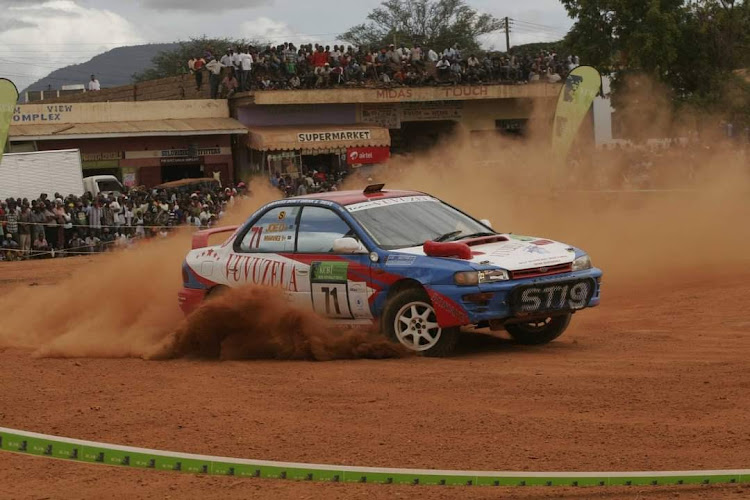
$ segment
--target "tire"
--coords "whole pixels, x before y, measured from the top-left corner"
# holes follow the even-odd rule
[[[515,323],[505,325],[505,328],[516,342],[523,345],[539,345],[548,343],[559,337],[567,328],[573,315],[569,313],[562,315],[550,317],[545,319],[529,323]]]
[[[454,350],[457,344],[459,335],[459,328],[440,328],[437,324],[434,309],[428,296],[422,289],[413,288],[399,291],[387,301],[380,323],[382,332],[390,339],[419,354],[435,357],[442,357],[450,355]]]

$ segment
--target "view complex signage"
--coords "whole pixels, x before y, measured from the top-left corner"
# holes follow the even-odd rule
[[[386,162],[390,156],[390,149],[387,147],[352,147],[347,149],[346,155],[347,157],[347,164],[351,165],[362,164],[374,164]]]

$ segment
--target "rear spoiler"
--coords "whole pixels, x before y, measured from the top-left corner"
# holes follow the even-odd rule
[[[205,230],[199,231],[193,234],[192,241],[192,249],[202,248],[208,246],[208,240],[212,235],[217,234],[236,231],[240,227],[236,225],[234,226],[225,226],[213,228]]]

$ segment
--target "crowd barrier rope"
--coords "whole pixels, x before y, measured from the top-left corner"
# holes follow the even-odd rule
[[[22,454],[59,459],[83,463],[126,467],[133,469],[147,469],[209,475],[353,483],[474,486],[636,486],[733,484],[750,482],[750,469],[728,470],[590,472],[535,472],[444,470],[349,466],[256,460],[165,451],[74,439],[0,427],[0,450]]]

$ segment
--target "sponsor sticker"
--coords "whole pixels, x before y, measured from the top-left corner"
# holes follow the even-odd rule
[[[507,243],[502,243],[500,247],[492,251],[491,255],[495,256],[504,257],[509,255],[525,247],[524,243],[518,242],[505,242]]]
[[[545,249],[541,247],[532,245],[525,248],[525,252],[533,254],[549,254],[548,250]]]
[[[388,198],[375,200],[371,200],[346,206],[347,211],[354,212],[379,207],[394,205],[405,203],[422,202],[438,202],[438,200],[429,196],[404,196],[406,197]]]
[[[389,255],[386,261],[385,266],[390,267],[404,267],[413,265],[417,257],[416,255]]]
[[[347,282],[348,262],[334,261],[324,261],[322,262],[313,262],[311,266],[311,280],[313,283],[318,282],[326,283],[337,282]]]

